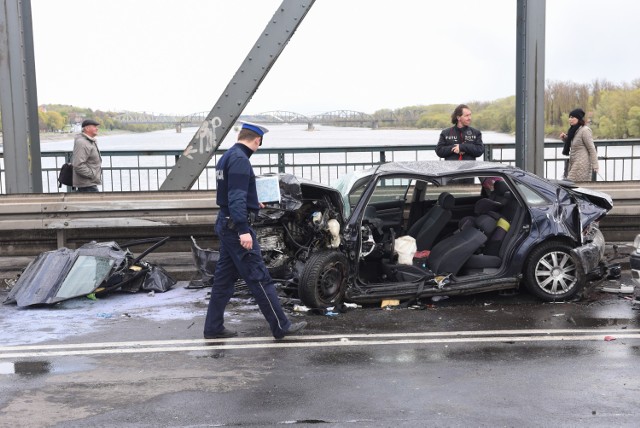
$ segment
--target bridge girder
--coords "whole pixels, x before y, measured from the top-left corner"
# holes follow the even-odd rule
[[[368,122],[376,120],[372,115],[362,112],[350,110],[336,110],[328,112],[313,116],[312,119],[315,123],[330,122],[343,122],[347,121],[360,122]]]
[[[311,119],[303,114],[289,111],[269,111],[253,115],[244,115],[240,116],[240,120],[259,123],[309,123]]]
[[[113,118],[120,123],[133,124],[165,123],[176,123],[180,120],[177,116],[163,115],[155,115],[150,113],[142,112],[144,113],[136,112],[125,112]]]
[[[348,110],[335,110],[312,116],[307,116],[299,113],[288,111],[270,111],[252,115],[242,115],[239,119],[253,122],[267,124],[294,123],[307,123],[325,124],[351,122],[363,123],[364,122],[374,122],[378,120],[370,114],[358,111]]]
[[[180,125],[189,124],[195,124],[200,125],[205,120],[208,113],[209,112],[199,112],[197,113],[193,113],[189,115],[183,117],[176,121],[176,123]]]

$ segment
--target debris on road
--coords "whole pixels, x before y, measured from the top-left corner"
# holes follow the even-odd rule
[[[381,308],[386,309],[391,309],[400,305],[400,301],[396,299],[386,299],[388,300],[383,300],[381,303]]]
[[[310,310],[309,308],[303,305],[294,304],[293,311],[296,312],[303,312],[301,313],[307,312]]]
[[[98,243],[94,241],[84,245],[75,250],[64,248],[42,253],[27,266],[13,286],[4,302],[6,304],[16,303],[18,307],[50,305],[77,297],[87,297],[95,300],[97,296],[116,291],[135,293],[142,290],[149,292],[163,292],[168,290],[177,282],[163,269],[141,259],[170,239],[166,237],[129,242],[121,247],[114,241]],[[135,258],[127,247],[152,243],[152,245]]]
[[[634,286],[631,286],[622,284],[618,287],[603,287],[602,286],[601,291],[609,293],[629,294],[633,294],[634,292]]]
[[[191,251],[194,263],[202,278],[191,280],[187,288],[192,289],[197,289],[212,286],[216,266],[219,259],[219,252],[212,249],[202,249],[197,243],[195,238],[191,235]]]

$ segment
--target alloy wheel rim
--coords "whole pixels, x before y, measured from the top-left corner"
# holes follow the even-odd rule
[[[568,253],[561,251],[556,251],[545,254],[536,264],[535,273],[536,284],[546,293],[554,295],[563,294],[567,292],[574,287],[577,281],[576,270],[576,266],[571,257]]]

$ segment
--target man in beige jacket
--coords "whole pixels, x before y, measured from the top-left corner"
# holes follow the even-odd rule
[[[98,187],[101,183],[102,172],[101,165],[102,161],[96,138],[100,124],[94,120],[89,119],[82,121],[82,132],[75,137],[72,160],[73,170],[73,187],[79,192],[99,192]]]

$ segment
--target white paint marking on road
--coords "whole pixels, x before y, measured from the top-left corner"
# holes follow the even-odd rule
[[[616,328],[614,329],[534,329],[502,330],[457,331],[435,332],[426,332],[386,333],[370,334],[364,333],[358,334],[322,335],[301,335],[287,337],[287,341],[330,340],[339,339],[358,339],[436,337],[485,336],[536,335],[579,334],[606,334],[611,335],[621,333],[640,333],[640,329],[624,329]],[[203,342],[210,343],[222,342],[226,343],[235,342],[269,342],[275,340],[270,336],[263,337],[239,337],[223,339],[197,339],[145,341],[109,342],[66,344],[30,345],[0,346],[0,352],[35,350],[99,348],[126,347],[163,346],[198,344]]]
[[[305,348],[387,345],[428,344],[482,343],[541,342],[566,341],[603,341],[605,336],[602,331],[590,330],[591,334],[575,335],[548,335],[542,336],[538,335],[516,336],[464,337],[412,338],[381,340],[350,340],[345,336],[337,336],[339,339],[328,342],[283,340],[266,343],[243,343],[239,341],[235,343],[218,345],[214,343],[209,345],[191,346],[133,348],[128,347],[109,349],[93,349],[79,350],[1,353],[0,359],[17,358],[103,355],[143,353],[207,351],[238,349]],[[618,330],[613,332],[615,339],[640,339],[640,333],[622,333]],[[316,336],[308,336],[306,340],[313,340]],[[102,344],[95,344],[97,348]]]

